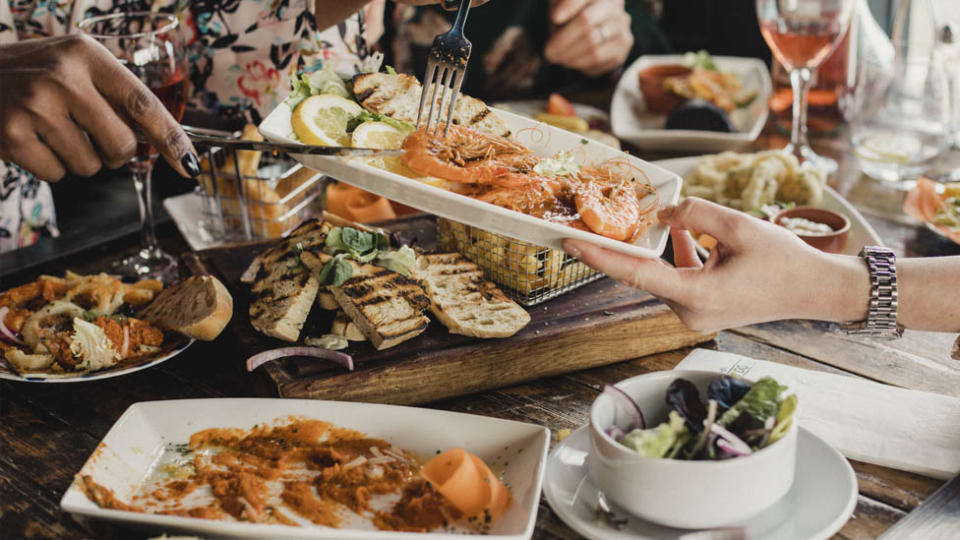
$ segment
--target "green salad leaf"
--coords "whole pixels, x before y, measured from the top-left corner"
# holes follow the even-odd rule
[[[341,286],[352,277],[353,269],[350,263],[345,260],[347,253],[340,253],[335,256],[323,266],[319,275],[319,280],[322,285],[331,285],[337,287]]]
[[[786,434],[793,422],[793,418],[798,404],[798,399],[796,395],[792,394],[783,400],[778,411],[775,425],[770,435],[767,445],[771,444],[782,438]]]
[[[755,422],[762,424],[766,418],[776,416],[780,408],[780,395],[787,387],[779,385],[773,378],[765,377],[755,382],[747,393],[743,397],[721,416],[718,422],[725,427],[733,423],[742,412],[748,412]]]
[[[683,417],[675,411],[671,410],[669,414],[669,420],[652,429],[635,429],[623,437],[620,442],[635,451],[642,456],[652,458],[674,457],[689,440],[691,436]]]
[[[408,277],[416,264],[416,252],[408,246],[405,245],[394,251],[379,251],[375,261],[377,265],[388,269]]]
[[[359,115],[350,119],[347,123],[346,130],[351,133],[361,124],[368,121],[375,121],[387,124],[403,132],[405,135],[411,133],[416,129],[414,124],[386,116],[382,114],[365,111]]]
[[[690,51],[684,54],[684,64],[690,67],[696,67],[711,71],[719,71],[718,67],[709,53],[705,50],[700,50],[695,53]]]
[[[313,95],[330,94],[352,99],[352,92],[345,81],[333,70],[332,66],[329,65],[312,73],[302,73],[297,77],[291,79],[292,93],[286,98],[285,103],[292,109],[305,99]]]

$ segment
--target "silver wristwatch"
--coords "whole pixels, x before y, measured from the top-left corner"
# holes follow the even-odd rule
[[[902,334],[902,329],[897,323],[898,299],[898,287],[894,252],[887,248],[876,246],[865,246],[858,255],[864,259],[869,269],[871,284],[871,293],[867,318],[865,321],[854,322],[843,325],[843,329],[849,334],[870,335],[875,337],[893,339],[900,338]]]

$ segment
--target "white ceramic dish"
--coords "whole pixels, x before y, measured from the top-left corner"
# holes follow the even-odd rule
[[[609,499],[631,513],[652,522],[679,528],[715,528],[745,521],[773,505],[787,493],[793,483],[797,441],[797,421],[793,423],[782,439],[750,455],[722,461],[693,461],[642,457],[616,441],[605,432],[610,427],[627,424],[618,420],[616,402],[605,392],[596,398],[591,408],[590,423],[591,450],[587,460],[590,477]],[[635,400],[652,428],[667,416],[670,409],[664,399],[667,388],[675,379],[684,378],[695,384],[703,397],[709,384],[718,377],[718,373],[703,371],[660,371],[641,375],[624,380],[614,385]]]
[[[152,367],[168,360],[178,355],[194,343],[194,339],[189,339],[171,349],[167,352],[145,362],[137,365],[126,367],[116,367],[87,373],[69,374],[58,374],[50,376],[39,374],[34,374],[22,376],[14,370],[8,367],[4,361],[0,358],[0,379],[22,382],[37,383],[75,383],[88,382],[110,378],[129,374]]]
[[[856,208],[833,189],[827,186],[824,192],[823,200],[819,207],[840,213],[847,217],[851,224],[849,239],[844,253],[850,255],[857,255],[864,246],[869,245],[883,246],[883,242],[870,224]],[[694,168],[700,160],[699,156],[687,157],[655,161],[654,164],[671,171],[685,178]]]
[[[847,522],[856,506],[858,493],[855,474],[846,459],[822,440],[801,427],[798,434],[796,472],[792,488],[777,504],[751,519],[736,525],[744,528],[744,537],[753,540],[817,540],[830,538]],[[617,517],[626,519],[624,527],[618,530],[596,520],[598,490],[587,473],[586,459],[590,451],[589,427],[585,426],[571,434],[557,445],[548,458],[544,494],[549,505],[562,521],[584,537],[597,540],[634,540],[639,539],[680,540],[684,537],[694,538],[691,530],[664,527],[631,515],[614,504],[613,509]],[[700,509],[690,507],[688,511],[695,512]]]
[[[714,56],[714,60],[721,70],[732,72],[740,77],[745,92],[757,91],[758,95],[747,107],[734,111],[730,118],[739,129],[737,133],[725,133],[697,130],[667,130],[663,128],[666,116],[647,113],[639,83],[639,72],[650,66],[660,64],[678,64],[683,62],[683,55],[643,55],[626,69],[617,86],[611,104],[610,116],[614,135],[641,148],[649,150],[669,150],[691,152],[716,152],[739,148],[755,140],[763,129],[768,116],[768,102],[773,88],[767,66],[759,59],[738,57]]]
[[[192,433],[211,427],[235,427],[248,429],[257,424],[292,415],[328,421],[384,439],[401,448],[429,457],[439,450],[463,446],[489,463],[503,466],[502,480],[512,489],[513,505],[491,528],[489,538],[518,540],[532,536],[538,505],[550,433],[545,427],[486,417],[435,410],[386,405],[312,400],[224,398],[146,402],[134,404],[116,422],[79,473],[92,475],[95,481],[115,491],[120,499],[124,501],[145,477],[166,445],[186,442]],[[68,512],[166,531],[181,531],[204,536],[226,536],[238,538],[278,538],[395,539],[425,536],[432,538],[463,538],[464,534],[431,533],[424,535],[378,531],[254,524],[128,512],[101,508],[91,501],[75,486],[71,486],[61,500],[61,508]]]
[[[353,160],[322,156],[294,155],[292,157],[307,166],[339,180],[415,208],[443,217],[539,245],[559,249],[564,238],[577,238],[593,242],[604,247],[639,257],[654,258],[662,253],[668,237],[668,228],[658,224],[651,227],[632,244],[618,241],[488,204],[417,180],[411,179]],[[547,157],[563,150],[573,150],[585,157],[588,162],[594,163],[613,158],[623,158],[642,170],[657,189],[661,204],[675,204],[679,198],[681,179],[673,173],[599,143],[589,141],[578,135],[516,114],[493,109],[517,136],[517,140],[539,155]],[[281,103],[259,126],[262,134],[269,140],[291,142],[290,108]]]

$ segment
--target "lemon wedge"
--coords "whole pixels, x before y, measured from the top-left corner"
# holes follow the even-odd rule
[[[369,121],[361,124],[353,131],[351,143],[354,147],[384,149],[400,149],[406,135],[403,131],[386,123],[377,121]],[[410,169],[403,163],[401,158],[396,156],[366,158],[364,161],[369,165],[392,172],[396,174],[410,178],[416,178],[420,176]]]
[[[881,132],[872,134],[862,139],[860,143],[861,147],[857,153],[858,156],[873,161],[901,165],[909,163],[912,156],[918,154],[921,150],[921,144],[915,137],[888,132]]]
[[[354,101],[335,95],[317,95],[305,99],[297,106],[292,115],[291,122],[294,133],[304,144],[328,146],[350,146],[351,138],[346,130],[347,124],[350,120],[363,112],[362,107]]]
[[[351,141],[353,146],[361,148],[392,149],[399,149],[403,142],[405,135],[402,131],[386,123],[377,121],[368,121],[359,125],[353,132]]]

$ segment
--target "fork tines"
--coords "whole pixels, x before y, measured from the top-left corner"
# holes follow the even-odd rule
[[[433,128],[433,134],[438,134],[442,124],[445,134],[447,127],[452,120],[456,102],[460,92],[465,73],[447,62],[438,61],[431,56],[427,64],[417,121],[417,127],[425,122],[425,129],[429,134]],[[428,96],[430,96],[429,108],[425,116]],[[442,122],[444,110],[446,113],[446,121]],[[436,108],[436,118],[433,112]]]
[[[464,37],[463,29],[471,2],[467,0],[461,0],[456,19],[449,31],[436,36],[429,52],[417,120],[417,127],[424,125],[428,135],[433,127],[433,134],[438,134],[442,123],[445,136],[452,118],[465,74],[472,47],[471,42]],[[442,122],[444,108],[446,108],[446,121]],[[430,101],[429,110],[426,106],[428,97]],[[434,109],[438,111],[434,122]],[[444,89],[440,93],[440,85]]]

